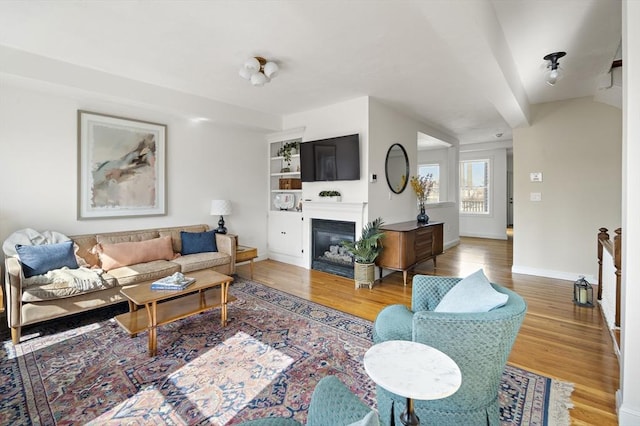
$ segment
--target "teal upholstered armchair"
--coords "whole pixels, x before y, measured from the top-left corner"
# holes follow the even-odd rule
[[[313,392],[308,413],[306,426],[345,426],[363,420],[373,409],[365,404],[354,394],[335,376],[327,376],[319,381]],[[244,426],[302,426],[296,420],[289,418],[274,417],[252,420],[241,424]],[[377,414],[373,413],[374,418],[370,424],[377,424]]]
[[[499,408],[498,393],[502,372],[526,312],[526,304],[522,297],[512,291],[492,283],[494,289],[509,296],[504,306],[482,313],[446,313],[433,311],[443,297],[461,278],[415,275],[413,279],[412,298],[412,310],[403,305],[392,305],[385,308],[378,314],[374,324],[374,343],[390,340],[409,340],[424,343],[449,355],[459,366],[462,376],[462,385],[456,393],[444,399],[431,401],[414,401],[414,408],[417,415],[424,423],[442,426],[475,425],[499,425]],[[377,386],[378,409],[382,423],[389,425],[392,411],[395,415],[395,424],[400,424],[399,415],[404,411],[406,399]]]

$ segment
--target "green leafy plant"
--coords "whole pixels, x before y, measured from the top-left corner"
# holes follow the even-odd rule
[[[278,156],[282,156],[287,165],[290,166],[292,157],[292,150],[294,149],[298,149],[299,145],[299,142],[295,141],[291,142],[287,142],[278,150],[277,154]]]
[[[321,191],[319,194],[320,197],[328,197],[341,196],[341,193],[338,191],[331,190],[333,191]]]
[[[381,252],[383,248],[381,242],[381,241],[385,233],[379,229],[383,223],[382,218],[378,218],[366,224],[362,231],[361,237],[355,241],[343,241],[341,243],[354,258],[354,262],[365,264],[373,263]]]

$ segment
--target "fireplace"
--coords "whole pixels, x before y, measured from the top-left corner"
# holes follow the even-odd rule
[[[354,278],[353,259],[342,245],[341,241],[354,241],[355,235],[355,222],[340,221],[320,219],[312,219],[311,228],[311,236],[312,258],[311,267],[314,269],[349,278]]]

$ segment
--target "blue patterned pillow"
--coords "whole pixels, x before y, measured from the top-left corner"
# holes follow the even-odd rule
[[[27,278],[37,275],[46,274],[48,271],[65,267],[77,270],[78,266],[75,256],[73,246],[73,241],[70,240],[63,243],[35,245],[31,246],[27,245],[16,245],[16,250],[23,267],[24,276]]]
[[[218,251],[216,243],[215,230],[210,231],[193,233],[191,232],[180,231],[182,248],[181,254],[185,255],[206,252],[216,252]]]
[[[508,295],[495,290],[484,274],[482,268],[474,273],[465,278],[460,281],[446,293],[434,310],[434,312],[464,313],[481,312],[487,312],[506,304],[508,300]]]

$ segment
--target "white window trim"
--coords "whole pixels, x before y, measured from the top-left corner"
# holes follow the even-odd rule
[[[460,168],[462,163],[467,162],[475,162],[486,161],[488,165],[488,187],[487,206],[488,204],[487,212],[462,212],[462,198],[460,193],[461,183],[459,183],[458,191],[459,205],[459,215],[465,217],[494,217],[493,206],[493,201],[494,183],[493,179],[494,171],[493,166],[494,160],[493,156],[482,158],[459,159],[458,174],[460,177]]]

